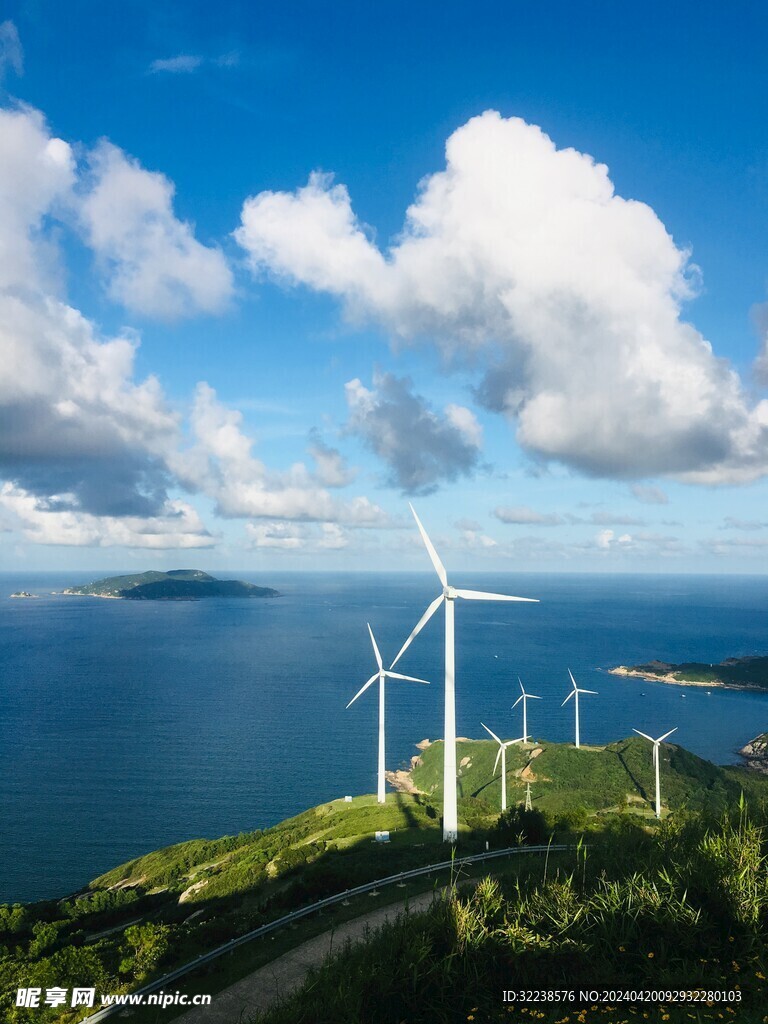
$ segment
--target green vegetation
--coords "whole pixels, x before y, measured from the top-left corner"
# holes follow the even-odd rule
[[[545,742],[513,745],[507,748],[507,799],[509,804],[524,801],[526,786],[530,781],[533,807],[555,816],[583,810],[599,814],[633,812],[651,814],[655,786],[650,744],[639,737],[632,737],[601,747],[580,747]],[[663,806],[671,810],[695,810],[717,815],[737,803],[743,791],[756,807],[768,799],[766,780],[740,767],[719,767],[674,744],[663,744],[661,748],[660,775]],[[485,801],[498,809],[501,797],[500,768],[493,777],[493,767],[498,747],[493,741],[471,740],[457,743],[460,795]],[[439,740],[424,749],[411,775],[415,787],[439,803],[442,795],[443,743]]]
[[[422,794],[394,793],[380,806],[373,795],[321,804],[271,828],[215,840],[192,840],[141,856],[96,878],[87,890],[65,900],[0,908],[0,994],[0,1019],[15,1023],[80,1019],[87,1011],[16,1008],[11,997],[16,988],[83,985],[114,993],[132,990],[232,938],[320,898],[405,869],[445,860],[447,851],[440,838],[442,742],[425,749],[411,776]],[[648,851],[695,813],[701,822],[738,805],[742,791],[753,815],[763,815],[768,779],[743,769],[717,767],[674,745],[662,747],[662,797],[674,815],[660,827],[651,814],[652,767],[649,745],[638,738],[580,751],[560,744],[516,745],[507,749],[509,812],[503,821],[498,818],[500,779],[492,774],[497,745],[490,741],[460,742],[460,855],[526,842],[577,841],[583,832],[589,835],[590,863],[579,865],[583,881],[597,863],[610,863],[617,850]],[[290,933],[254,952],[249,946],[211,968],[201,979],[185,979],[199,991],[212,991],[246,973],[290,939]],[[539,885],[534,862],[515,866],[511,884]],[[526,780],[530,779],[534,811],[522,812]],[[385,846],[372,841],[375,830],[389,830],[392,841]],[[527,949],[520,936],[532,925],[523,918],[512,946]],[[547,870],[562,872],[562,861],[552,854]],[[597,913],[591,903],[578,916]],[[647,870],[643,860],[635,870]]]
[[[172,570],[167,572],[149,571],[143,573],[105,578],[83,586],[67,588],[62,593],[69,595],[105,597],[132,600],[180,600],[211,597],[231,597],[246,598],[279,596],[275,590],[236,580],[219,580],[200,570]]]
[[[305,985],[281,1006],[257,1017],[259,1024],[390,1024],[401,1021],[416,1024],[534,1020],[550,1022],[709,1021],[736,1020],[744,1024],[762,1022],[768,1006],[766,927],[768,881],[762,831],[743,811],[737,818],[713,823],[700,816],[666,822],[653,837],[631,828],[612,831],[608,842],[577,847],[567,870],[544,870],[536,882],[485,878],[477,884],[453,889],[426,912],[402,916],[375,933],[366,943],[344,947],[309,977]],[[528,1002],[504,1006],[504,990],[580,990],[739,990],[741,1002],[681,1004],[663,1000],[642,1003],[577,1000],[573,1003]]]
[[[700,663],[694,662],[673,664],[655,660],[645,664],[627,667],[622,666],[612,671],[618,674],[634,675],[655,680],[684,683],[699,683],[704,685],[768,689],[768,656],[749,656],[740,658],[729,658],[718,664]]]

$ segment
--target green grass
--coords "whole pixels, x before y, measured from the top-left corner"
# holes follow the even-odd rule
[[[502,882],[490,877],[422,913],[405,916],[381,928],[368,942],[343,948],[310,975],[304,987],[281,1006],[255,1018],[254,1024],[393,1024],[449,1024],[460,1021],[542,1020],[547,1022],[698,1021],[736,1020],[744,1024],[762,1022],[768,1010],[766,925],[768,886],[762,831],[744,815],[709,827],[701,817],[663,825],[657,834],[638,843],[634,836],[579,850],[567,870],[553,869],[545,878]],[[737,989],[742,993],[742,1003],[679,1005],[662,999],[652,1003],[555,1005],[529,1001],[510,1007],[502,1003],[503,990],[639,990]]]
[[[650,744],[639,737],[632,737],[601,747],[580,747],[543,741],[536,744],[516,744],[507,749],[507,800],[510,805],[524,800],[527,780],[520,772],[529,765],[533,807],[551,815],[565,814],[584,808],[591,813],[628,809],[646,816],[651,811],[655,797],[655,780]],[[755,804],[768,801],[768,779],[743,769],[717,766],[676,745],[664,744],[661,748],[660,776],[663,807],[667,810],[694,810],[718,814],[737,803],[743,790]],[[459,776],[459,792],[466,797],[480,798],[499,809],[501,796],[501,765],[493,776],[493,767],[498,745],[492,741],[478,740],[458,743],[457,762],[468,759]],[[442,775],[443,743],[437,741],[424,750],[412,774],[414,785],[437,803],[442,799]],[[539,756],[531,759],[531,752],[541,749]]]
[[[412,776],[423,795],[390,794],[383,806],[372,795],[324,803],[267,829],[214,840],[192,840],[144,855],[101,875],[79,899],[0,909],[0,993],[26,985],[95,984],[105,991],[128,991],[232,938],[323,897],[390,874],[443,860],[448,852],[441,840],[442,742],[427,747]],[[571,839],[587,828],[591,847],[604,834],[609,845],[631,834],[637,847],[649,826],[657,826],[650,809],[653,781],[650,745],[635,738],[596,749],[547,744],[510,747],[507,755],[509,805],[515,807],[524,799],[525,781],[519,773],[530,763],[535,816],[513,815],[497,830],[501,777],[492,773],[497,746],[488,740],[459,743],[459,855],[512,844],[527,836],[532,843],[555,833],[559,839]],[[756,812],[765,805],[768,778],[736,768],[720,769],[676,746],[663,746],[662,791],[666,809],[679,819],[696,810],[709,817],[737,804],[742,791]],[[62,1015],[56,1010],[25,1011],[11,1006],[8,995],[0,996],[0,1018],[44,1024]],[[230,959],[225,976],[249,968],[247,953]],[[376,830],[389,830],[392,842],[385,846],[372,842]],[[139,919],[142,931],[126,933],[129,924]]]

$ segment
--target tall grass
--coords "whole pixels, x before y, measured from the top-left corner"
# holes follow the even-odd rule
[[[536,1019],[548,1021],[630,1020],[713,1021],[728,1019],[751,1024],[768,1016],[768,992],[765,987],[768,881],[762,831],[747,815],[743,805],[738,815],[714,823],[693,819],[666,825],[644,846],[614,836],[613,849],[576,847],[569,870],[559,869],[535,883],[503,882],[489,876],[468,889],[457,884],[425,913],[406,915],[382,928],[363,944],[347,945],[311,976],[303,990],[280,1007],[257,1018],[261,1024],[399,1024]],[[531,1005],[529,1017],[501,1002],[504,989],[577,989],[584,988],[741,990],[741,1003],[690,1006],[626,1004],[610,1010],[600,1004],[567,1018],[568,1006]]]

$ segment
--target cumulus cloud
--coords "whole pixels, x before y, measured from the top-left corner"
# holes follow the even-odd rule
[[[448,405],[442,415],[435,411],[423,397],[414,392],[411,380],[384,373],[375,373],[372,389],[366,388],[358,378],[348,382],[345,387],[350,416],[345,431],[359,437],[388,467],[388,483],[409,494],[424,495],[435,491],[440,483],[471,474],[477,468],[482,435],[481,428],[470,409],[456,405]]]
[[[312,432],[309,453],[315,462],[316,468],[315,475],[319,483],[327,487],[342,488],[353,482],[357,475],[357,470],[349,467],[346,459],[339,451],[325,444],[316,432]]]
[[[515,425],[518,442],[538,457],[557,460],[590,475],[628,479],[663,474],[710,485],[752,479],[766,472],[768,401],[750,407],[737,374],[681,316],[682,303],[696,295],[697,272],[686,250],[678,248],[650,206],[616,195],[606,167],[574,149],[559,149],[539,128],[491,111],[470,120],[447,140],[445,169],[424,179],[396,242],[383,252],[356,217],[346,187],[319,173],[294,193],[264,192],[245,201],[236,237],[255,269],[338,296],[350,317],[373,319],[401,339],[428,338],[448,355],[486,368],[477,394],[488,407],[506,415]]]
[[[317,524],[291,523],[276,521],[256,524],[250,523],[246,524],[246,531],[252,547],[273,549],[285,551],[301,551],[306,553],[339,550],[346,547],[349,541],[347,532],[337,524],[328,522]]]
[[[567,522],[565,518],[555,513],[541,513],[527,506],[499,506],[494,509],[492,514],[503,523],[512,524],[550,526],[561,525]]]
[[[109,142],[102,141],[90,155],[90,180],[79,204],[79,217],[88,243],[100,262],[111,297],[133,311],[153,317],[174,318],[200,313],[215,313],[223,309],[232,295],[234,279],[221,251],[201,244],[195,237],[193,226],[177,218],[173,211],[174,186],[163,174],[149,171]]]
[[[282,472],[271,471],[252,452],[254,442],[242,430],[242,414],[223,405],[209,385],[201,383],[197,388],[190,420],[192,442],[187,448],[169,455],[169,463],[180,481],[191,490],[200,490],[215,500],[218,513],[225,517],[282,519],[300,521],[326,521],[361,527],[374,527],[389,525],[384,511],[363,496],[344,501],[333,498],[317,476],[301,462]],[[327,479],[329,459],[324,465],[321,452],[318,472]]]
[[[204,526],[195,510],[189,504],[179,501],[167,502],[163,515],[146,517],[124,516],[98,516],[69,507],[61,508],[62,504],[71,506],[70,496],[43,499],[11,484],[7,483],[0,487],[0,506],[14,517],[15,522],[28,540],[45,545],[103,547],[118,546],[156,550],[173,549],[208,548],[215,544],[215,539]]]
[[[52,293],[55,276],[51,271],[53,251],[45,231],[46,218],[68,203],[76,172],[71,151],[66,142],[51,136],[39,112],[23,109],[0,111],[0,397],[0,474],[32,499],[44,501],[56,494],[57,510],[108,516],[155,516],[164,512],[167,477],[162,455],[177,433],[177,419],[167,406],[156,378],[136,382],[133,369],[136,340],[131,335],[103,338],[91,322]]]
[[[0,23],[0,83],[4,78],[8,68],[20,77],[23,73],[23,51],[18,32],[14,23],[9,20]]]

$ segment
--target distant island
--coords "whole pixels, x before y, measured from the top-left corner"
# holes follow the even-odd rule
[[[38,597],[38,595],[25,591],[17,591],[10,595],[11,598],[24,599],[30,599]]]
[[[237,580],[220,580],[200,570],[184,569],[165,572],[149,571],[142,573],[104,578],[83,586],[69,587],[62,594],[69,595],[129,600],[186,600],[202,598],[265,598],[279,596],[278,591]]]
[[[609,670],[612,674],[674,684],[692,686],[768,690],[768,656],[748,656],[737,658],[728,658],[717,664],[691,662],[675,664],[654,660],[646,664],[631,666],[619,666]]]

